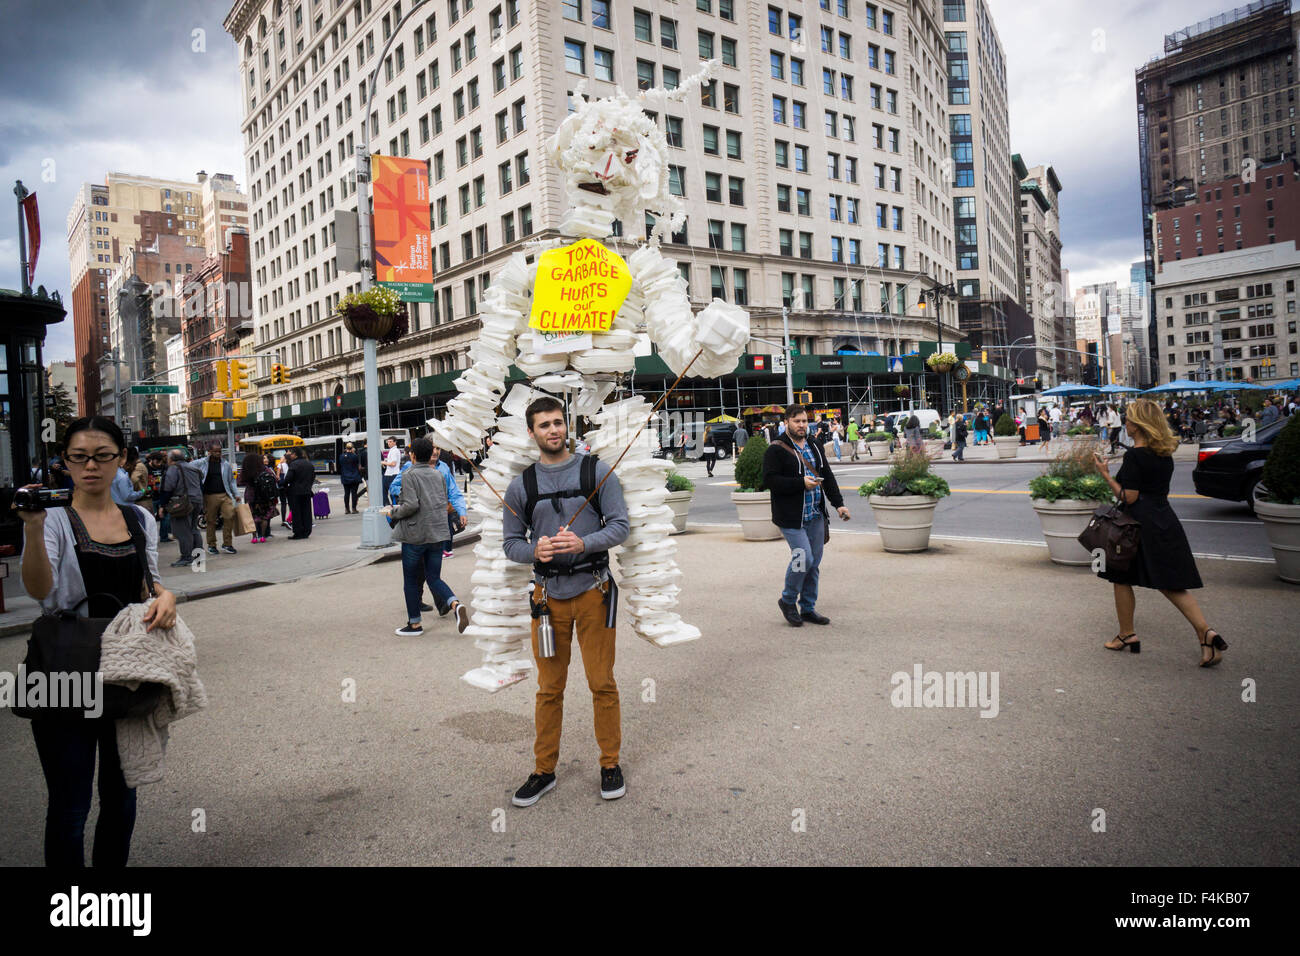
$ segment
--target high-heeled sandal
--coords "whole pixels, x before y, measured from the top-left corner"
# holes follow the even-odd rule
[[[1120,640],[1122,644],[1118,647],[1113,647],[1109,642],[1102,645],[1108,649],[1118,651],[1122,651],[1127,648],[1132,653],[1140,653],[1141,644],[1140,640],[1128,640],[1136,637],[1136,632],[1126,637],[1118,634],[1111,640]]]
[[[1207,628],[1200,643],[1200,647],[1211,647],[1213,652],[1210,658],[1201,660],[1199,666],[1204,668],[1215,666],[1222,661],[1222,651],[1226,650],[1229,646],[1219,633],[1212,628]],[[1205,640],[1212,631],[1215,637],[1209,641]]]

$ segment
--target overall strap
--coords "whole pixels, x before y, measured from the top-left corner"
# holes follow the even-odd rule
[[[147,595],[153,597],[153,582],[148,563],[146,549],[146,535],[135,505],[119,505],[133,542],[142,570]]]

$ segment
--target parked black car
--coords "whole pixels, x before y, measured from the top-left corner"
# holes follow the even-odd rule
[[[1254,489],[1259,482],[1265,460],[1268,456],[1275,438],[1284,426],[1286,419],[1280,420],[1258,429],[1253,442],[1244,441],[1237,437],[1208,441],[1201,445],[1193,475],[1194,486],[1198,494],[1223,500],[1244,502],[1254,512]]]

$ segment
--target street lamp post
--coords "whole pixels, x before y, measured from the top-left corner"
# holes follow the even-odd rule
[[[370,272],[373,267],[369,199],[370,116],[382,65],[401,28],[429,0],[416,0],[406,14],[394,25],[391,35],[374,61],[375,65],[368,78],[362,118],[363,125],[361,143],[356,152],[357,204],[361,277],[360,288],[363,293],[373,285]],[[377,386],[377,344],[375,339],[366,336],[363,340],[363,357],[367,467],[371,489],[377,479],[382,487],[380,457],[380,418]],[[368,507],[363,513],[361,548],[384,548],[391,542],[391,530],[383,517],[372,489],[368,496]]]

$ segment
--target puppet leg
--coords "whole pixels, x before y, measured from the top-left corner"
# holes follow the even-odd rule
[[[653,457],[655,425],[652,421],[628,451],[617,469],[629,515],[630,534],[617,553],[623,601],[631,617],[634,632],[660,647],[700,638],[700,629],[683,622],[675,610],[680,590],[678,583],[682,573],[675,563],[676,543],[668,537],[673,530],[671,509],[663,502],[667,494],[665,476],[673,464]],[[592,418],[598,427],[588,438],[593,450],[611,465],[648,417],[651,406],[640,396],[602,406]]]

